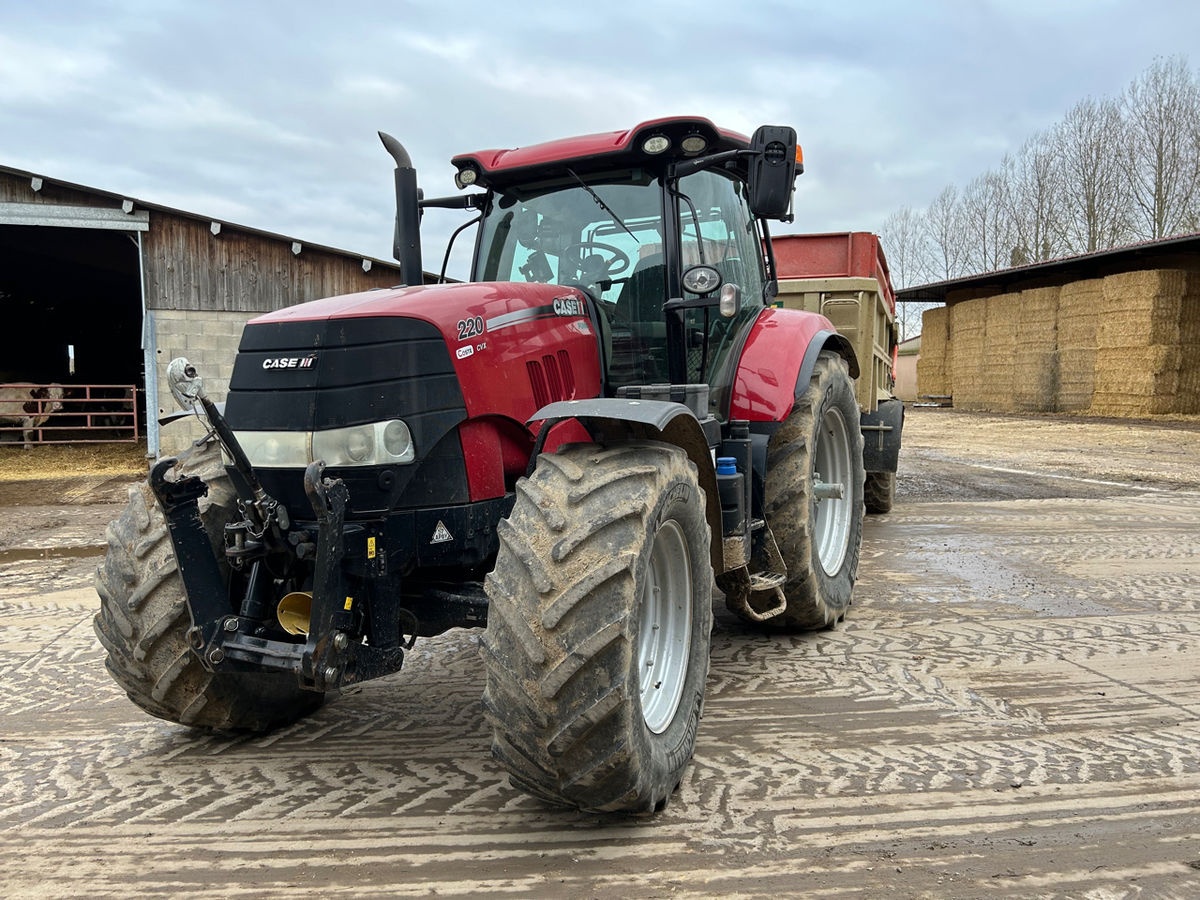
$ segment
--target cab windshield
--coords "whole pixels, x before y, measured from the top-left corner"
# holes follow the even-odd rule
[[[609,180],[563,183],[536,189],[519,189],[496,193],[483,221],[475,280],[542,282],[582,287],[601,301],[615,304],[625,284],[644,257],[662,253],[661,193],[656,180],[626,171]]]
[[[572,176],[541,185],[495,190],[482,221],[474,280],[552,283],[580,288],[591,295],[599,311],[609,387],[670,382],[665,302],[667,298],[670,264],[681,270],[700,263],[715,267],[724,279],[739,285],[742,307],[731,322],[712,309],[689,309],[684,315],[684,345],[674,351],[683,355],[687,382],[721,381],[744,324],[762,307],[763,279],[759,237],[748,211],[740,182],[718,172],[702,171],[683,178],[672,192],[665,191],[658,176],[633,169],[580,179]],[[664,245],[664,198],[670,215],[679,217],[670,233],[681,243],[672,254]]]

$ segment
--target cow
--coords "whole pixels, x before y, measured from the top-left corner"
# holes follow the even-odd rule
[[[58,384],[43,386],[27,384],[0,384],[0,425],[15,425],[21,428],[26,451],[32,448],[32,434],[53,414],[62,409],[63,388]]]

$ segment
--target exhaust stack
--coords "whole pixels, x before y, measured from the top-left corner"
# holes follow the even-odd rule
[[[396,219],[393,248],[393,256],[400,263],[402,276],[406,285],[420,285],[424,283],[419,233],[421,192],[418,187],[416,173],[408,153],[400,142],[390,135],[379,131],[379,136],[385,148],[395,162]]]

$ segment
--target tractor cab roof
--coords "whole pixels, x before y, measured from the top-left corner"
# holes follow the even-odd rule
[[[665,160],[676,160],[749,147],[750,139],[739,133],[719,128],[704,117],[667,117],[642,122],[627,130],[570,137],[521,148],[484,150],[455,156],[451,163],[459,170],[456,179],[461,186],[473,185],[497,187],[567,174],[567,168],[578,174],[617,168],[653,167]]]

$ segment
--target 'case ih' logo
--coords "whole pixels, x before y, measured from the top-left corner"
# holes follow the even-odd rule
[[[583,304],[578,298],[565,297],[553,299],[553,308],[556,315],[561,316],[577,316],[585,314]]]
[[[268,358],[263,360],[262,367],[264,370],[269,369],[290,369],[294,368],[305,369],[310,368],[315,364],[316,356],[311,355],[306,357],[288,357]]]

